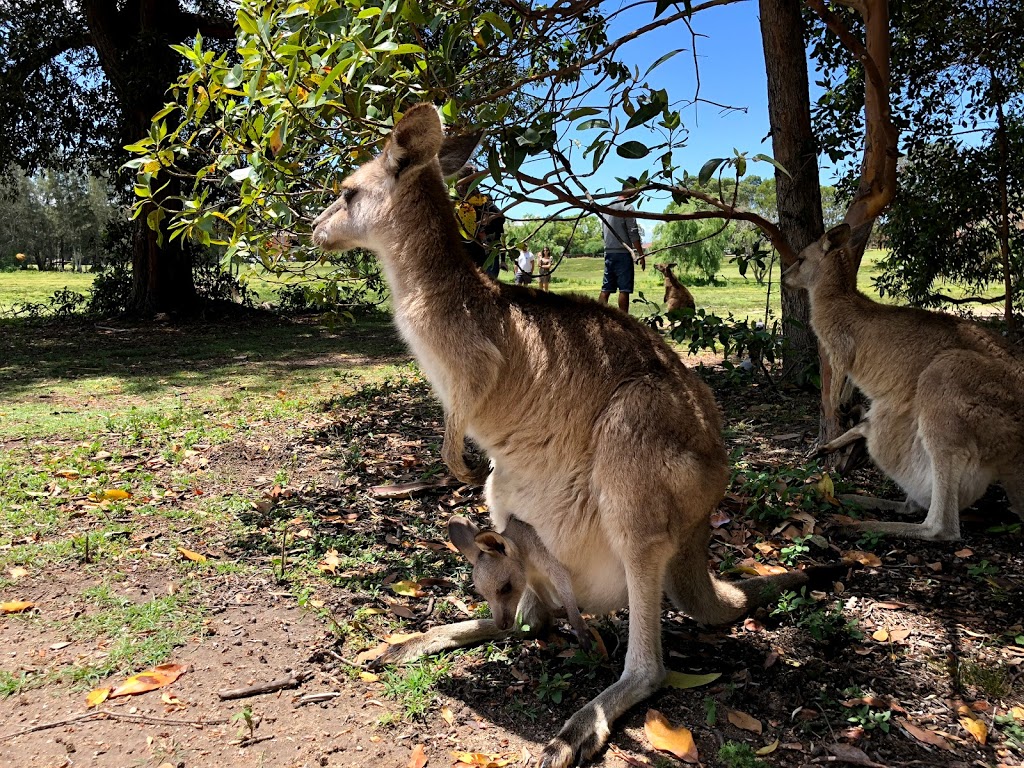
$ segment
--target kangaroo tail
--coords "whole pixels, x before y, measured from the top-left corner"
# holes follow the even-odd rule
[[[771,603],[785,592],[798,590],[805,586],[812,589],[831,588],[832,582],[844,575],[849,567],[844,564],[821,566],[774,575],[731,582],[720,580],[708,572],[705,556],[681,552],[671,561],[666,580],[666,591],[675,606],[700,622],[711,625],[731,623],[753,609]]]

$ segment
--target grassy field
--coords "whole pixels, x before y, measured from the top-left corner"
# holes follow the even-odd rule
[[[718,276],[718,284],[691,288],[699,307],[723,316],[731,312],[739,319],[750,317],[757,319],[764,317],[767,286],[758,285],[753,279],[744,279],[733,264],[726,261]],[[43,303],[56,291],[66,287],[81,293],[87,293],[94,277],[89,273],[78,274],[67,272],[38,272],[33,269],[0,274],[0,317],[16,304],[28,302]],[[552,290],[556,292],[573,292],[595,297],[600,290],[603,272],[603,258],[577,258],[563,260],[552,278]],[[250,269],[245,276],[248,284],[258,295],[260,302],[275,303],[282,287],[306,284],[314,279],[267,275]],[[649,264],[646,271],[636,270],[636,298],[640,295],[660,305],[663,292],[661,275]],[[872,289],[871,278],[877,274],[877,263],[883,251],[868,251],[859,274],[860,289],[877,298]],[[777,317],[780,312],[778,286],[779,272],[777,264],[772,276],[771,310]],[[502,272],[501,279],[506,282],[512,282],[512,272]],[[633,313],[648,314],[650,310],[638,306]]]

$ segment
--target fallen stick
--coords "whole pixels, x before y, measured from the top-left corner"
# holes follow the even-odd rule
[[[273,681],[235,689],[220,690],[217,695],[222,700],[243,698],[277,691],[287,688],[297,687],[312,676],[311,672],[298,673]]]
[[[185,725],[202,726],[224,724],[230,721],[226,718],[193,720],[164,718],[139,714],[118,713],[107,710],[97,710],[99,711],[85,713],[69,718],[36,725],[10,734],[0,736],[0,742],[8,741],[17,737],[37,732],[88,720],[110,719],[166,725]]]
[[[341,692],[323,692],[319,693],[314,693],[306,694],[300,697],[294,702],[294,706],[297,707],[312,703],[318,703],[328,701],[343,695]]]

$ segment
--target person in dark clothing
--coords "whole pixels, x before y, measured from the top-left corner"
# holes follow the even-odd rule
[[[467,165],[460,173],[460,179],[456,184],[456,188],[463,201],[456,204],[457,215],[467,251],[477,266],[494,280],[498,279],[504,256],[499,250],[506,220],[502,212],[488,197],[477,190],[468,194],[469,180],[477,171],[473,166]]]

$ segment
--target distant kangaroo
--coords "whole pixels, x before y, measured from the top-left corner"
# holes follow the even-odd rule
[[[667,312],[684,308],[695,309],[696,307],[694,298],[686,286],[677,279],[672,270],[676,266],[675,262],[667,264],[654,264],[655,268],[664,275],[665,292],[663,300]]]
[[[511,630],[523,593],[528,589],[533,591],[542,602],[554,611],[562,607],[580,643],[586,650],[593,646],[593,638],[578,609],[569,572],[546,548],[531,526],[514,517],[510,518],[505,528],[500,534],[492,530],[481,530],[465,517],[455,516],[448,523],[449,538],[473,566],[473,584],[487,602],[495,622],[500,630]]]
[[[723,496],[729,474],[719,412],[711,391],[658,335],[623,313],[585,298],[538,292],[488,280],[465,253],[442,177],[454,174],[474,152],[477,138],[445,139],[435,108],[425,104],[410,108],[395,127],[381,154],[343,180],[341,197],[314,221],[313,241],[324,249],[369,248],[379,256],[392,296],[395,321],[445,408],[446,424],[442,455],[457,478],[473,481],[480,476],[463,461],[464,435],[486,450],[492,465],[485,491],[494,529],[504,530],[513,514],[532,527],[547,550],[568,570],[579,607],[598,614],[629,606],[629,639],[622,678],[576,712],[543,751],[542,767],[562,768],[594,754],[606,741],[615,718],[658,689],[664,678],[660,623],[662,594],[699,621],[714,624],[732,621],[783,592],[807,583],[811,574],[802,571],[729,583],[708,573],[709,516]],[[426,654],[508,636],[491,618],[438,627],[389,650],[384,662],[405,662]],[[551,608],[531,590],[524,591],[519,607],[522,622],[537,632],[551,621]]]
[[[846,376],[870,399],[870,409],[864,421],[820,450],[830,453],[864,436],[873,461],[909,494],[905,505],[867,502],[867,506],[928,509],[924,523],[864,521],[857,526],[862,529],[930,540],[956,540],[960,538],[959,512],[980,498],[990,484],[998,482],[1004,487],[1014,512],[1024,520],[1024,360],[999,338],[971,322],[940,313],[876,303],[857,291],[845,246],[850,236],[850,227],[842,223],[805,249],[783,277],[788,286],[807,288],[811,305],[811,324],[831,362],[833,374],[830,398],[837,407]]]

